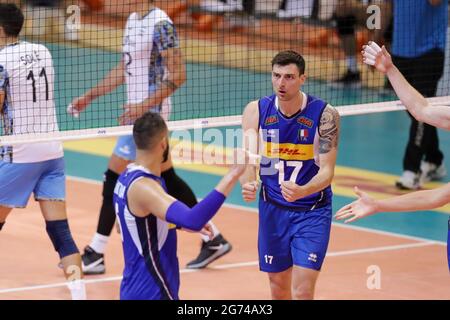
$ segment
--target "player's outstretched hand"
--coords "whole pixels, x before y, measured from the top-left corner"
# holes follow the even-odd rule
[[[85,110],[88,105],[92,102],[92,100],[86,96],[80,96],[82,97],[75,98],[67,108],[67,112],[76,118],[78,118],[80,113]]]
[[[212,240],[214,235],[212,227],[210,223],[207,223],[199,232],[203,235],[208,236],[210,240]]]
[[[141,116],[149,109],[139,104],[127,104],[122,108],[124,108],[124,112],[119,118],[119,124],[122,125],[131,125]]]
[[[386,74],[393,65],[391,56],[386,49],[384,45],[380,48],[375,42],[369,40],[368,44],[363,46],[363,50],[361,52],[363,56],[363,62],[369,65],[373,66],[382,73]]]
[[[213,238],[213,231],[212,227],[210,223],[208,223],[198,232],[201,234],[209,237],[210,240],[214,239]],[[193,233],[198,231],[189,230],[191,229],[182,228],[183,231],[189,232]]]
[[[337,220],[342,220],[347,219],[343,222],[347,223],[352,222],[359,219],[373,214],[377,212],[377,208],[376,201],[372,198],[366,193],[359,190],[356,186],[353,191],[357,194],[358,198],[357,200],[343,207],[334,215]]]
[[[240,177],[245,171],[245,170],[250,163],[250,158],[251,158],[249,154],[246,150],[240,149],[235,149],[233,155],[232,164],[228,173],[228,174],[233,176],[236,177]]]

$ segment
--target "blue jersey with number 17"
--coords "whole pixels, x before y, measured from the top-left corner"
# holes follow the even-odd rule
[[[259,127],[261,132],[263,152],[260,167],[260,176],[262,183],[261,195],[265,201],[269,201],[277,205],[293,209],[306,210],[322,207],[331,203],[332,193],[330,186],[319,192],[310,195],[304,198],[291,202],[286,201],[281,194],[281,182],[289,180],[299,185],[306,185],[318,172],[320,167],[319,158],[319,136],[318,129],[321,117],[327,103],[315,97],[301,93],[306,101],[303,108],[295,114],[289,117],[285,116],[279,109],[276,95],[265,97],[259,100]]]

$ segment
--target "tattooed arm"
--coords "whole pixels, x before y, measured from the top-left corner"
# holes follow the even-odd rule
[[[145,111],[150,107],[159,105],[168,97],[176,91],[179,87],[183,85],[186,80],[186,72],[184,60],[182,53],[180,48],[170,48],[160,52],[168,71],[168,75],[164,77],[158,89],[153,93],[145,100],[141,104]]]
[[[281,187],[283,196],[287,201],[291,202],[322,190],[331,184],[333,178],[337,154],[337,150],[340,128],[340,116],[337,110],[330,105],[327,105],[321,117],[318,132],[319,130],[319,152],[320,168],[317,174],[305,185],[301,186],[289,181],[282,183]]]

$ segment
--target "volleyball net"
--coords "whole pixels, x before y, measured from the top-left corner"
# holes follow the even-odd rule
[[[282,2],[277,0],[255,1],[180,1],[158,0],[153,4],[168,13],[175,27],[186,66],[187,81],[171,96],[172,107],[168,124],[170,130],[183,130],[214,127],[240,126],[243,108],[251,101],[272,94],[271,71],[271,60],[279,50],[292,49],[302,54],[306,63],[307,80],[302,91],[321,98],[337,108],[342,116],[405,110],[382,74],[362,64],[360,45],[372,39],[373,32],[363,25],[356,23],[354,34],[359,81],[350,85],[336,84],[348,71],[348,60],[335,22],[336,1],[295,1],[296,7],[282,6]],[[118,120],[127,102],[126,86],[122,85],[112,92],[95,100],[77,118],[66,112],[69,104],[102,80],[121,61],[127,17],[135,10],[112,1],[74,1],[70,5],[66,2],[58,7],[45,7],[19,1],[26,18],[20,40],[44,44],[51,52],[55,72],[54,93],[58,130],[45,132],[33,130],[32,126],[19,134],[12,132],[6,133],[4,122],[0,125],[0,145],[6,145],[57,140],[73,140],[124,135],[131,134],[132,125],[120,126]],[[450,104],[450,82],[446,67],[435,97],[429,98],[431,104]],[[155,83],[149,83],[147,78],[142,86],[146,91],[163,79],[157,74],[163,67],[155,60],[150,62],[150,75]],[[13,116],[39,118],[42,114],[32,95],[27,100],[28,109]],[[27,78],[26,85],[39,89],[47,85],[47,78],[41,75]],[[368,19],[372,13],[365,13]],[[3,56],[3,62],[10,58]],[[155,45],[154,41],[147,45]]]

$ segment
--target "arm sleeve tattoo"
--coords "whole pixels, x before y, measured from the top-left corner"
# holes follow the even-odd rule
[[[5,90],[7,85],[8,80],[8,76],[6,71],[4,67],[1,64],[0,66],[0,89],[1,89]]]
[[[340,127],[340,116],[337,110],[331,106],[327,105],[324,110],[321,117],[320,121],[319,130],[319,153],[324,154],[328,153],[332,148],[337,148],[338,144]]]
[[[162,83],[166,85],[169,88],[175,91],[178,87],[175,83],[169,80],[163,80]]]
[[[158,22],[155,26],[153,37],[153,40],[157,47],[159,52],[172,48],[179,48],[179,41],[176,30],[174,25],[168,21],[165,20]]]

